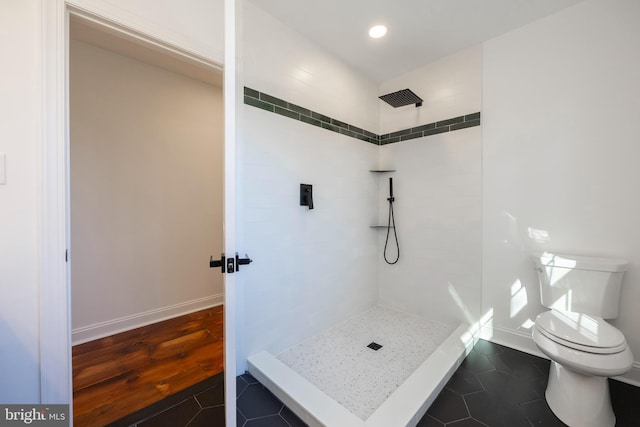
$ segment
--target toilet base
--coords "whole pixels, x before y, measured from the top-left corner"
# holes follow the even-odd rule
[[[609,390],[608,378],[580,374],[570,370],[555,361],[551,361],[550,373],[545,395],[547,403],[556,416],[570,427],[615,427],[615,416],[612,409]]]

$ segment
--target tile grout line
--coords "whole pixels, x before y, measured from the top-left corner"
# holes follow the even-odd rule
[[[202,410],[202,408],[201,407],[185,425],[185,427],[188,427],[195,419],[200,413]],[[194,398],[195,400],[195,396],[193,396]],[[197,403],[197,400],[196,401]]]
[[[282,415],[282,413],[286,407],[287,406],[283,404],[279,411],[277,415],[283,420],[288,427],[291,427],[291,425],[288,420],[285,419]]]
[[[162,414],[183,404],[189,400],[193,398],[195,401],[195,395],[193,395],[186,398],[184,399],[179,402],[169,406],[163,409],[158,412],[147,417],[141,420],[135,422],[132,426],[138,426],[138,425],[150,420]]]
[[[474,418],[473,418],[472,414],[465,397],[464,393],[462,396],[461,394],[462,400],[468,413],[470,418],[484,426],[490,427],[484,423]],[[478,393],[484,391],[484,387],[481,382],[480,384],[483,389],[482,391],[478,391]],[[475,373],[474,376],[475,375],[477,380],[479,381],[479,379]],[[466,394],[470,394],[472,393],[468,393]]]

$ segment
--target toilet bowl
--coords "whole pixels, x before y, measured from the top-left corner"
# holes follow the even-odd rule
[[[535,344],[552,361],[545,396],[550,408],[559,419],[571,427],[614,427],[615,421],[609,394],[608,377],[621,375],[630,370],[633,363],[633,356],[622,333],[603,318],[615,318],[618,313],[618,302],[622,275],[626,268],[626,262],[622,260],[612,260],[546,253],[534,256],[540,282],[542,305],[552,309],[538,315],[532,333]]]
[[[602,319],[578,313],[565,313],[552,310],[541,314],[537,317],[533,333],[534,340],[539,349],[552,360],[545,397],[550,407],[559,419],[569,426],[602,427],[615,426],[615,417],[611,406],[608,385],[608,377],[624,374],[632,367],[633,357],[622,333]]]

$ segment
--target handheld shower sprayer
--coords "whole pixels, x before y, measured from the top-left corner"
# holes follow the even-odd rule
[[[400,252],[398,240],[397,231],[395,224],[395,220],[393,208],[393,204],[395,200],[393,193],[393,180],[390,176],[389,181],[389,198],[386,199],[389,203],[389,213],[387,231],[384,250],[383,254],[385,262],[392,265],[398,262],[400,256]],[[387,256],[387,250],[391,228],[393,230],[397,251],[396,258],[392,262]]]

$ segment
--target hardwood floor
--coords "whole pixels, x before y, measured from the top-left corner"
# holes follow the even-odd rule
[[[212,308],[75,346],[72,350],[74,405],[74,426],[103,426],[141,409],[162,399],[223,371],[223,306]]]

